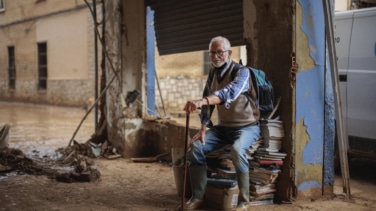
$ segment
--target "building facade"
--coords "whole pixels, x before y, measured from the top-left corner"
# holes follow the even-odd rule
[[[80,107],[88,104],[94,96],[95,88],[95,70],[94,23],[92,14],[83,0],[69,0],[65,1],[53,0],[27,0],[23,1],[1,0],[0,23],[0,100],[4,100],[45,104]],[[101,16],[101,9],[96,13]]]

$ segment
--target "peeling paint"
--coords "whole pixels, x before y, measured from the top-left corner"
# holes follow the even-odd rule
[[[317,196],[317,194],[321,195],[322,183],[323,179],[324,139],[325,89],[325,79],[324,75],[325,69],[325,28],[322,4],[312,0],[298,0],[297,9],[297,27],[296,31],[297,35],[296,59],[299,66],[299,71],[296,76],[296,115],[295,120],[297,123],[295,132],[296,136],[295,160],[296,164],[295,174],[296,176],[296,182],[299,192],[303,191],[305,195]]]
[[[314,187],[321,187],[321,183],[320,185],[317,181],[311,180],[313,181],[306,181],[302,183],[298,189],[300,191],[301,191]]]
[[[142,124],[142,119],[138,118],[136,118],[130,119],[132,118],[127,118],[125,122],[125,126],[127,133],[131,133],[136,131],[139,130]]]
[[[314,162],[304,163],[306,157],[304,153],[308,146],[310,142],[310,137],[307,131],[307,127],[304,123],[304,118],[301,118],[297,124],[296,129],[296,161],[295,159],[296,172],[295,172],[297,180],[296,179],[297,186],[299,191],[311,188],[321,187],[322,169],[323,169],[322,160],[322,155],[321,158],[321,162]],[[318,161],[317,159],[313,159],[313,161]],[[316,157],[320,159],[319,155]],[[315,149],[316,151],[321,149]]]
[[[137,129],[137,125],[136,125],[132,123],[127,122],[125,126],[127,130],[128,131],[132,131],[136,129]]]
[[[296,53],[297,57],[296,61],[299,65],[299,67],[298,71],[303,70],[307,70],[313,68],[315,65],[313,60],[310,56],[309,48],[306,47],[309,46],[308,38],[306,34],[304,32],[301,26],[303,25],[303,17],[302,12],[303,14],[302,8],[300,4],[296,4],[296,13],[297,13],[296,17],[297,27],[296,31],[296,35],[298,38],[296,41]]]
[[[320,84],[324,78],[324,72],[319,70],[324,67],[317,66],[313,69],[308,71],[301,72],[297,77],[297,83],[296,96],[297,100],[296,119],[297,122],[304,118],[304,123],[307,127],[307,133],[310,141],[304,149],[304,153],[303,162],[307,164],[308,163],[314,164],[323,162],[323,149],[324,127],[324,84]]]

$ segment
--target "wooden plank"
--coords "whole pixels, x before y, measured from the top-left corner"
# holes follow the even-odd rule
[[[332,11],[330,5],[330,0],[323,0],[323,4],[325,21],[326,34],[326,38],[328,45],[329,58],[330,62],[331,74],[333,90],[334,94],[335,112],[337,131],[338,142],[340,159],[341,170],[343,182],[343,190],[349,199],[351,197],[350,186],[350,181],[348,164],[347,149],[343,124],[342,106],[341,99],[339,84],[339,77],[337,64],[335,47],[334,42],[333,22]]]
[[[161,153],[163,154],[159,154],[153,157],[144,157],[136,158],[132,158],[130,159],[134,162],[147,162],[145,163],[152,162],[157,162],[159,158],[165,156],[169,154],[170,153]]]

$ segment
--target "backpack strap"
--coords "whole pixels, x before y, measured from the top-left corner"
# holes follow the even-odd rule
[[[251,84],[254,89],[253,90],[251,89],[250,91],[251,93],[255,98],[256,99],[257,103],[260,95],[259,87],[258,85],[256,76],[253,70],[254,69],[250,67],[248,68],[249,70],[252,83]]]
[[[238,63],[236,63],[233,68],[231,74],[231,78],[233,81],[236,75],[240,69],[242,65]]]
[[[252,96],[255,100],[256,98],[256,104],[258,104],[257,101],[259,94],[259,92],[255,75],[251,68],[249,67],[245,67],[249,70],[250,76],[249,75],[250,79],[249,89],[248,91],[243,93],[243,95],[244,93],[247,97],[249,101]],[[240,60],[240,63],[235,64],[235,65],[231,73],[231,79],[233,80],[240,69],[242,67],[243,67]]]

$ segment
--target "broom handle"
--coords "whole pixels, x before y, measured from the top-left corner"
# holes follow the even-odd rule
[[[186,113],[186,123],[185,140],[185,144],[184,153],[185,151],[184,158],[184,168],[183,175],[184,173],[183,186],[182,199],[182,203],[181,207],[183,211],[184,210],[185,200],[186,185],[187,175],[187,167],[188,161],[187,157],[188,145],[189,127],[189,113]]]

